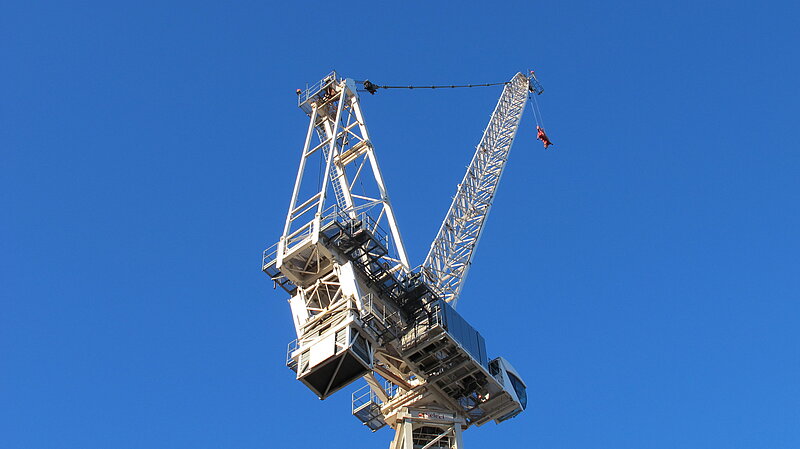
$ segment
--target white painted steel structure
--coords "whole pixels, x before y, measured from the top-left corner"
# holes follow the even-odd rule
[[[539,84],[519,73],[507,84],[423,268],[411,270],[396,220],[361,110],[355,81],[338,78],[335,72],[298,94],[298,103],[310,120],[282,236],[277,244],[264,252],[262,269],[288,293],[297,339],[288,344],[287,365],[322,400],[361,377],[368,384],[353,394],[353,415],[374,431],[388,424],[397,431],[391,449],[461,449],[463,429],[491,421],[500,422],[518,415],[526,406],[526,386],[505,358],[488,359],[483,337],[453,309],[486,219],[524,108],[528,90],[538,93]]]
[[[355,83],[352,79],[340,80],[334,71],[320,82],[298,95],[299,106],[309,115],[310,121],[282,237],[278,246],[277,267],[282,265],[283,257],[293,244],[319,232],[321,218],[325,215],[327,201],[331,191],[335,197],[335,210],[342,216],[356,217],[361,212],[368,212],[375,220],[376,224],[388,227],[391,239],[388,243],[396,253],[395,262],[407,270],[409,266],[407,257],[384,181],[378,164],[361,109]],[[322,179],[317,179],[317,189],[304,190],[310,180],[307,171],[310,161],[319,160]],[[357,193],[356,187],[366,178],[377,186],[372,195]]]
[[[532,86],[528,78],[519,72],[504,89],[462,182],[458,186],[457,193],[423,264],[425,277],[440,293],[443,298],[454,306],[456,305],[489,213],[515,137]]]

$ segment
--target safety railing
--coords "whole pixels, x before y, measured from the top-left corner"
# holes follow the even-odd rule
[[[352,413],[354,413],[368,403],[373,402],[380,405],[382,403],[379,398],[373,391],[368,384],[367,384],[352,393]]]
[[[279,286],[291,295],[294,295],[297,286],[291,281],[275,266],[278,244],[276,243],[265,250],[262,254],[262,269],[273,281],[276,286]]]
[[[328,85],[337,81],[336,71],[332,71],[325,77],[318,82],[311,85],[312,86],[307,86],[305,90],[300,92],[298,96],[298,106],[302,107],[303,104],[309,100],[309,98],[313,97],[319,93],[319,92],[328,87]]]
[[[373,431],[375,431],[385,426],[386,422],[382,414],[380,398],[373,391],[368,385],[353,393],[352,406],[352,414]]]
[[[388,252],[390,239],[388,234],[371,215],[368,211],[343,211],[336,207],[326,215],[323,219],[326,223],[332,221],[337,221],[342,228],[351,235],[362,228],[369,231],[373,239],[382,245]]]
[[[397,309],[387,306],[385,302],[381,301],[375,301],[375,297],[370,293],[362,297],[362,309],[360,312],[360,316],[364,323],[371,327],[383,338],[387,333],[391,335],[390,340],[399,337],[404,326],[400,313]]]
[[[368,211],[342,210],[334,205],[326,209],[326,214],[322,217],[320,229],[324,230],[329,229],[329,224],[336,221],[336,226],[346,234],[351,237],[362,231],[367,231],[372,242],[377,243],[378,247],[372,248],[380,253],[377,257],[381,259],[388,257],[391,259],[386,261],[389,265],[394,265],[399,257],[395,249],[390,245],[391,241],[390,234],[386,232]],[[328,232],[326,237],[333,237],[334,234]],[[375,256],[377,255],[374,251],[370,253]]]
[[[530,85],[529,90],[534,93],[538,95],[541,95],[544,91],[543,87],[535,77],[531,76],[529,79]]]
[[[401,338],[401,346],[406,349],[416,346],[421,342],[426,340],[427,335],[430,330],[437,326],[445,327],[445,318],[442,308],[444,307],[441,300],[437,300],[430,303],[415,312],[414,316],[410,317],[410,322]]]
[[[310,237],[314,229],[314,220],[311,220],[289,234],[285,237],[284,242],[284,247],[288,251],[293,245],[306,239]]]
[[[311,236],[313,230],[314,220],[310,221],[286,236],[284,246],[285,250],[289,250],[293,245]],[[337,205],[332,205],[323,211],[320,227],[323,228],[336,219],[341,215]],[[276,260],[279,243],[275,243],[262,252],[262,267],[265,268]]]
[[[293,358],[293,354],[300,348],[298,339],[294,339],[293,341],[289,342],[287,346],[286,361],[286,366],[293,370],[293,371],[297,372],[297,361]]]
[[[383,402],[377,394],[372,389],[368,383],[352,393],[352,412],[354,413],[368,403],[373,402],[379,406],[383,406]],[[391,399],[398,393],[398,386],[393,384],[385,380],[383,389],[387,397]]]
[[[277,254],[278,247],[278,243],[276,243],[264,250],[262,254],[262,270],[266,269],[275,261]]]
[[[321,215],[319,229],[325,238],[333,238],[342,231],[349,236],[355,236],[358,232],[365,231],[369,233],[370,240],[379,246],[372,245],[372,250],[366,250],[361,254],[360,258],[367,256],[374,262],[379,260],[381,265],[393,265],[398,256],[389,249],[391,240],[389,235],[371,215],[368,211],[342,210],[335,204],[325,209]],[[277,242],[262,252],[262,269],[279,285],[290,293],[294,292],[295,286],[279,271],[275,265],[281,245]],[[315,220],[311,220],[285,237],[283,247],[284,254],[291,252],[293,248],[312,237],[315,230]],[[393,259],[387,261],[386,257]],[[335,223],[336,228],[331,227]]]

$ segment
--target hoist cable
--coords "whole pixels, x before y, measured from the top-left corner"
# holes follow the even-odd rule
[[[532,99],[530,94],[528,94],[529,104],[532,112],[534,116],[535,124],[536,122],[537,127],[541,125],[540,124],[539,118],[533,105],[533,99]]]
[[[543,120],[543,117],[539,108],[538,103],[535,96],[529,95],[529,99],[533,101],[531,101],[531,108],[534,113],[535,119],[538,126],[545,127]]]

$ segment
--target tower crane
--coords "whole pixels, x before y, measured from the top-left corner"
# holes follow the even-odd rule
[[[391,449],[462,449],[462,431],[471,426],[508,420],[523,411],[527,405],[526,386],[518,372],[503,357],[488,359],[484,338],[454,309],[496,193],[529,93],[541,94],[542,88],[534,76],[519,73],[507,82],[457,193],[423,264],[415,269],[410,266],[396,218],[363,115],[358,94],[358,82],[332,72],[317,83],[298,92],[298,105],[310,119],[282,235],[277,243],[263,252],[262,270],[287,293],[297,338],[288,345],[286,364],[311,391],[322,400],[362,377],[367,384],[352,394],[352,414],[373,432],[387,425],[396,430]],[[380,86],[371,84],[370,94]]]

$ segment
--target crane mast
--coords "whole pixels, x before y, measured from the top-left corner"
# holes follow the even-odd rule
[[[263,252],[262,270],[287,293],[297,338],[288,344],[286,364],[308,388],[322,400],[362,377],[367,383],[352,395],[352,414],[373,432],[387,425],[396,431],[391,449],[462,449],[462,430],[491,421],[502,422],[522,412],[527,405],[526,386],[512,366],[502,356],[489,360],[484,339],[454,308],[517,130],[528,89],[534,92],[539,84],[519,73],[507,84],[424,266],[411,270],[397,223],[361,109],[355,80],[339,78],[334,72],[304,90],[298,90],[298,105],[310,119],[283,231],[278,243]]]
[[[441,297],[455,308],[494,199],[496,190],[504,170],[528,97],[528,93],[536,88],[528,77],[518,73],[504,89],[463,179],[458,186],[457,192],[426,258],[423,264],[425,278],[439,292]]]

